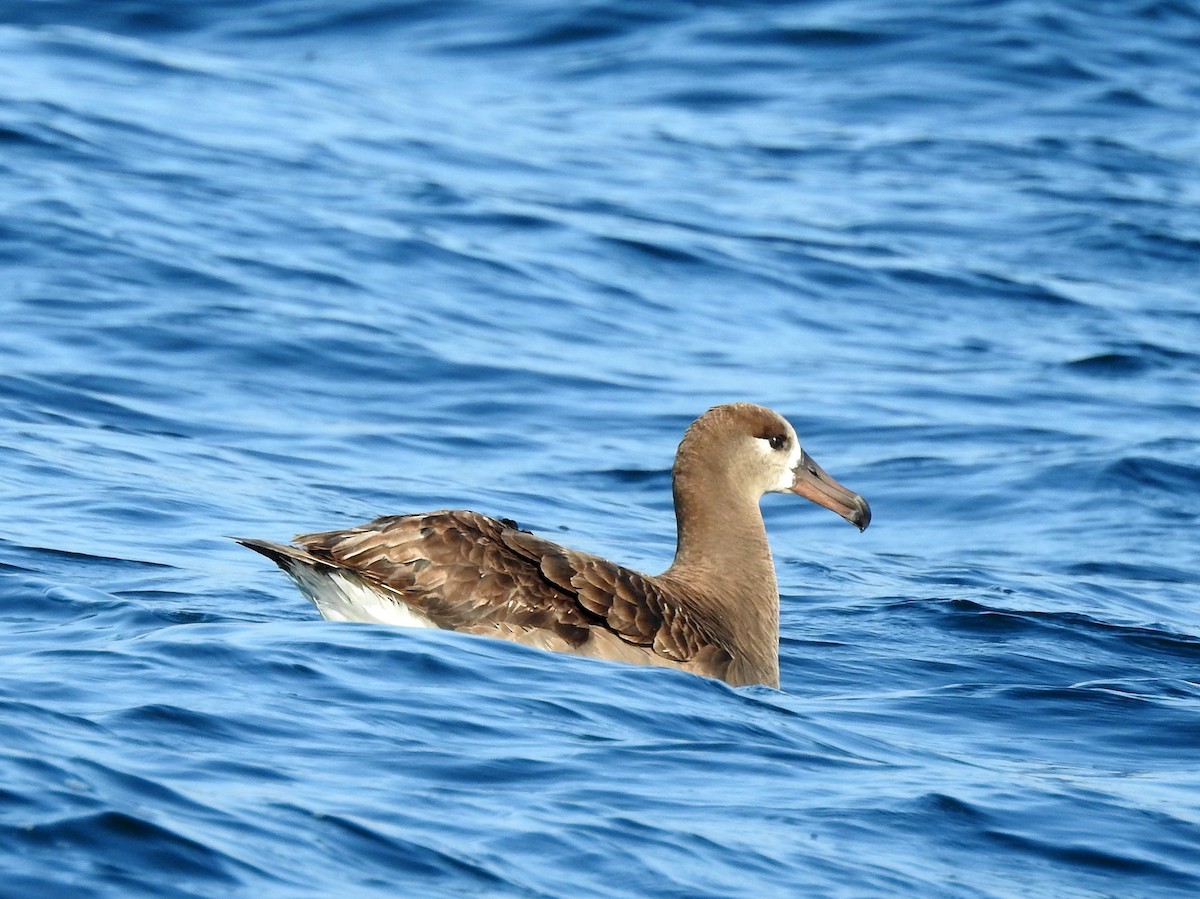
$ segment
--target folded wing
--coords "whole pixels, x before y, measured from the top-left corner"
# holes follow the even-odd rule
[[[504,637],[526,643],[608,658],[616,653],[639,661],[674,665],[715,677],[724,677],[733,657],[727,639],[692,611],[685,596],[665,593],[654,579],[595,556],[565,548],[516,527],[514,523],[467,511],[445,511],[413,515],[384,517],[356,528],[298,536],[294,542],[316,561],[352,572],[372,587],[390,593],[441,628]]]

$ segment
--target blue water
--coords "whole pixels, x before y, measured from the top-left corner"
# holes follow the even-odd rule
[[[510,2],[16,0],[0,4],[0,892],[2,897],[1137,897],[1197,895],[1200,879],[1200,6],[1183,0],[888,2]],[[861,536],[833,515],[788,497],[764,500],[783,594],[782,692],[564,657],[456,634],[325,623],[280,573],[224,535],[280,538],[391,513],[457,506],[510,517],[550,538],[656,572],[673,552],[668,466],[683,427],[710,404],[761,401],[788,415],[821,465],[872,503],[875,523]]]

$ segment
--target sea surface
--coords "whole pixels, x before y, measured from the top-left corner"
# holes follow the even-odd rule
[[[1200,8],[1193,0],[814,0],[807,2],[360,0],[12,0],[0,3],[0,895],[5,899],[284,897],[1182,897],[1200,895]],[[348,526],[387,513],[463,507],[512,518],[541,535],[654,573],[675,549],[668,470],[682,429],[711,404],[758,401],[789,416],[815,460],[873,505],[866,533],[793,496],[763,500],[782,592],[782,690],[739,688],[677,672],[576,659],[453,633],[325,622],[273,565],[228,540]]]

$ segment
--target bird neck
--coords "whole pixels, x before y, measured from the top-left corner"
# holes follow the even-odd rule
[[[677,525],[677,551],[671,566],[660,576],[681,584],[703,614],[712,620],[729,622],[729,635],[744,662],[757,673],[758,682],[778,684],[779,598],[773,559],[757,497],[716,472],[701,472],[677,465],[674,481],[674,496]]]

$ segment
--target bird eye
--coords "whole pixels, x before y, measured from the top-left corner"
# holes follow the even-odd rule
[[[787,440],[786,435],[781,434],[778,434],[767,437],[769,445],[773,450],[781,450],[786,444]]]

